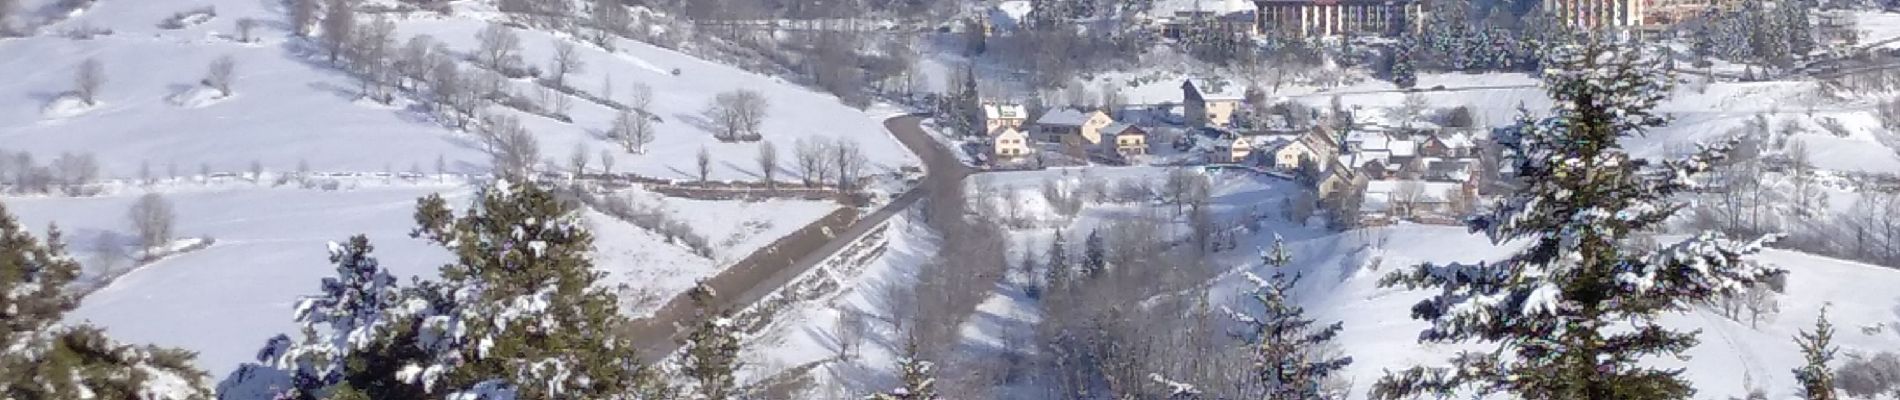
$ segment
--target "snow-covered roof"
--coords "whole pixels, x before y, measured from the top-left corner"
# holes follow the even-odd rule
[[[986,119],[1026,119],[1028,114],[1024,106],[1016,104],[985,104],[982,106]]]
[[[1474,147],[1475,142],[1472,134],[1462,131],[1452,131],[1436,135],[1435,138],[1449,148],[1458,149]]]
[[[1246,99],[1244,85],[1237,82],[1229,81],[1222,85],[1215,85],[1207,80],[1190,78],[1183,81],[1183,91],[1191,85],[1204,101],[1237,101]],[[1183,102],[1190,101],[1192,96],[1184,92]]]
[[[1383,164],[1390,164],[1391,153],[1381,150],[1372,150],[1368,151],[1362,150],[1343,155],[1339,157],[1342,163],[1353,168],[1359,168],[1373,161],[1377,161]]]
[[[1138,128],[1137,126],[1127,123],[1117,122],[1115,123],[1111,123],[1100,130],[1100,134],[1105,136],[1112,135],[1118,135],[1132,128]]]
[[[1420,202],[1448,202],[1451,195],[1463,189],[1462,184],[1450,182],[1434,182],[1419,180],[1374,180],[1366,183],[1365,193],[1369,195],[1377,193],[1395,194],[1412,185],[1416,185],[1420,190]]]
[[[1370,212],[1383,212],[1390,209],[1390,203],[1396,198],[1404,199],[1411,194],[1402,192],[1408,188],[1416,187],[1418,191],[1415,198],[1406,199],[1417,203],[1436,204],[1449,203],[1453,195],[1462,190],[1462,186],[1457,183],[1420,181],[1414,180],[1379,180],[1367,182],[1362,199],[1361,211]]]
[[[1150,15],[1159,16],[1170,16],[1183,13],[1210,13],[1221,15],[1237,12],[1250,11],[1257,9],[1251,0],[1159,0],[1154,3]]]
[[[1023,138],[1021,131],[1009,126],[999,126],[988,133],[993,138],[1001,138],[1005,136],[1009,136],[1013,138]]]
[[[1393,157],[1412,157],[1417,155],[1417,142],[1410,140],[1393,140],[1386,143],[1388,149]]]
[[[1000,2],[988,10],[987,15],[993,28],[1008,30],[1016,29],[1032,10],[1033,6],[1029,0],[1010,0]]]
[[[1041,125],[1080,126],[1084,124],[1089,118],[1089,113],[1080,110],[1069,108],[1065,108],[1050,111],[1041,116],[1035,123]]]

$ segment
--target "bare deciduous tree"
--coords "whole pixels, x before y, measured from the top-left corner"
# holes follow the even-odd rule
[[[716,130],[719,139],[730,141],[746,141],[759,140],[761,136],[759,129],[766,117],[768,104],[764,96],[756,91],[745,88],[717,95],[704,114]]]
[[[512,30],[498,23],[491,23],[477,34],[479,45],[477,52],[477,61],[487,68],[498,71],[512,68],[520,50],[520,39]]]
[[[396,58],[395,66],[398,71],[405,79],[396,82],[398,86],[419,90],[422,83],[430,81],[430,73],[435,67],[434,41],[432,37],[427,35],[417,35],[409,38]],[[411,82],[405,86],[402,81]]]
[[[351,37],[355,32],[356,26],[354,13],[351,0],[331,0],[325,6],[325,12],[322,22],[322,34],[320,42],[327,55],[329,62],[336,64],[345,53],[351,43]]]
[[[801,137],[794,142],[794,160],[802,176],[802,180],[806,186],[814,186],[824,183],[830,171],[829,166],[830,141],[823,137]]]
[[[841,192],[848,192],[856,190],[856,181],[861,177],[868,161],[858,143],[854,141],[839,140],[831,147],[832,153],[831,166],[835,167],[837,172],[838,188]]]
[[[628,104],[629,107],[642,113],[647,113],[652,101],[653,95],[653,89],[648,85],[642,82],[635,82],[631,87],[632,89],[631,98]]]
[[[1398,216],[1409,218],[1415,216],[1417,206],[1426,198],[1425,186],[1419,181],[1405,181],[1398,184],[1391,195],[1390,206],[1396,210],[1387,210]]]
[[[572,42],[556,39],[554,46],[555,51],[550,66],[550,83],[557,87],[566,87],[565,77],[570,74],[583,72],[586,63],[580,59],[575,46]]]
[[[141,249],[148,255],[159,246],[169,243],[173,236],[175,216],[171,202],[157,193],[147,193],[136,200],[128,212],[128,216],[131,226],[139,239],[138,243]]]
[[[604,149],[599,152],[599,159],[602,169],[603,174],[612,174],[615,161],[615,159],[611,151]]]
[[[307,37],[310,33],[310,29],[316,20],[319,9],[319,0],[291,0],[289,15],[289,22],[294,34],[301,37]]]
[[[241,18],[236,21],[237,33],[237,38],[239,42],[249,43],[255,41],[254,32],[258,24],[257,19],[245,17],[247,18]]]
[[[529,176],[540,159],[539,144],[529,131],[514,117],[505,115],[490,118],[483,130],[485,140],[489,142],[494,166],[500,173],[509,174],[517,178]]]
[[[1740,294],[1743,309],[1747,312],[1751,328],[1758,328],[1760,322],[1771,321],[1775,315],[1779,313],[1779,302],[1774,291],[1764,285],[1753,285]]]
[[[578,178],[584,175],[586,170],[587,164],[590,158],[591,152],[584,143],[577,143],[569,157],[570,167],[574,177]]]
[[[51,169],[54,179],[62,192],[69,196],[77,196],[87,194],[89,186],[98,178],[99,168],[93,155],[89,153],[63,153],[52,162]]]
[[[0,37],[13,36],[18,34],[10,24],[12,17],[15,13],[18,6],[18,0],[0,0]]]
[[[756,161],[761,169],[763,177],[768,187],[768,188],[776,189],[776,172],[778,168],[778,158],[779,154],[774,144],[768,140],[760,144]]]
[[[76,73],[74,94],[82,101],[89,105],[96,105],[98,96],[102,87],[107,80],[102,64],[96,58],[88,58],[80,64]]]
[[[235,77],[236,61],[230,56],[226,55],[218,58],[211,63],[204,82],[205,85],[217,90],[223,96],[229,96],[233,94],[232,87]]]
[[[708,182],[711,166],[711,157],[708,149],[702,146],[696,155],[696,163],[699,182],[704,183]]]
[[[644,146],[654,140],[654,131],[651,121],[635,112],[623,109],[616,117],[613,129],[608,133],[612,138],[619,142],[626,151],[636,153],[644,153]]]
[[[614,36],[623,34],[632,19],[628,11],[618,0],[596,0],[592,2],[591,17],[593,23],[592,40],[595,44],[611,50]]]

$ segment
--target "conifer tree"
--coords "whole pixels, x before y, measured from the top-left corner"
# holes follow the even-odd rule
[[[65,289],[79,275],[79,266],[65,251],[58,228],[49,228],[44,243],[20,227],[0,203],[0,348],[0,399],[202,399],[210,397],[202,381],[202,373],[189,366],[194,355],[184,350],[121,344],[106,336],[101,329],[85,324],[60,323],[63,316],[78,306],[78,298]]]
[[[1085,239],[1084,248],[1084,256],[1082,272],[1089,278],[1100,277],[1107,269],[1107,250],[1100,230],[1092,231]]]
[[[915,342],[906,346],[905,355],[900,362],[899,368],[902,382],[902,386],[887,393],[882,393],[871,396],[875,400],[936,400],[941,398],[935,388],[935,373],[934,364],[919,357]]]
[[[394,366],[385,362],[348,362],[351,356],[383,345],[380,334],[391,330],[399,321],[390,310],[401,298],[402,294],[395,278],[381,267],[366,236],[358,235],[343,243],[329,243],[330,262],[336,265],[336,276],[322,279],[319,294],[300,299],[293,311],[293,319],[303,326],[301,340],[295,341],[285,334],[271,338],[257,356],[260,364],[241,367],[236,379],[228,380],[218,391],[226,396],[237,397],[269,395],[279,399],[322,399],[335,385],[346,384],[352,388],[335,390],[376,398],[422,396],[420,392],[396,379]]]
[[[1638,248],[1621,245],[1635,235],[1656,228],[1680,207],[1671,197],[1696,185],[1689,177],[1709,169],[1730,144],[1711,145],[1689,160],[1654,163],[1632,157],[1619,146],[1619,140],[1667,123],[1652,110],[1670,91],[1665,72],[1635,44],[1611,37],[1553,50],[1543,82],[1556,104],[1545,119],[1527,117],[1499,138],[1516,170],[1522,189],[1498,202],[1491,213],[1472,218],[1468,225],[1496,242],[1521,241],[1529,245],[1502,260],[1473,264],[1423,264],[1385,277],[1382,286],[1437,289],[1437,294],[1412,306],[1412,316],[1432,324],[1418,336],[1423,343],[1489,342],[1496,351],[1464,352],[1450,359],[1450,367],[1416,367],[1384,377],[1375,387],[1376,397],[1391,399],[1422,395],[1486,395],[1503,392],[1522,399],[1680,399],[1695,393],[1677,369],[1648,368],[1640,361],[1655,356],[1677,356],[1697,343],[1696,333],[1667,330],[1656,321],[1661,313],[1683,311],[1716,295],[1735,292],[1783,272],[1748,260],[1769,238],[1738,242],[1710,232],[1664,246]]]
[[[432,362],[405,364],[400,375],[426,387],[483,390],[513,383],[521,398],[638,398],[665,392],[655,375],[638,361],[635,345],[623,328],[628,323],[611,291],[595,283],[602,275],[591,265],[592,235],[577,222],[570,205],[559,200],[549,190],[502,180],[480,190],[478,198],[459,216],[447,209],[445,199],[433,194],[418,201],[416,234],[451,250],[458,260],[441,268],[442,283],[418,285],[413,296],[441,310],[419,319],[423,334],[416,347],[433,350]]]
[[[740,341],[737,335],[737,327],[729,312],[714,305],[712,300],[716,293],[702,282],[689,293],[699,308],[706,311],[684,342],[685,353],[682,362],[682,370],[697,382],[695,390],[697,400],[724,400],[738,396],[734,373],[739,366]]]
[[[1838,347],[1832,344],[1833,327],[1827,319],[1825,307],[1817,318],[1814,331],[1801,331],[1795,339],[1806,359],[1806,365],[1792,370],[1801,384],[1803,397],[1808,400],[1837,400],[1832,370],[1826,365],[1835,358]]]
[[[1410,89],[1416,85],[1417,77],[1416,67],[1413,58],[1413,38],[1408,34],[1403,36],[1393,50],[1395,54],[1391,68],[1391,78],[1396,87],[1403,89]]]
[[[1047,255],[1048,261],[1046,265],[1048,275],[1044,282],[1049,292],[1053,292],[1060,288],[1066,287],[1069,277],[1070,264],[1067,258],[1066,242],[1062,232],[1059,228],[1055,233]]]
[[[1256,317],[1222,307],[1228,314],[1249,328],[1252,355],[1255,363],[1254,377],[1268,400],[1305,400],[1322,398],[1322,382],[1353,362],[1350,357],[1327,357],[1317,353],[1344,328],[1339,322],[1315,328],[1315,320],[1305,317],[1303,307],[1293,304],[1287,295],[1300,278],[1298,274],[1289,276],[1284,270],[1292,258],[1277,234],[1274,246],[1262,255],[1263,264],[1274,271],[1267,279],[1249,272],[1244,275],[1255,287],[1248,296],[1262,309]]]

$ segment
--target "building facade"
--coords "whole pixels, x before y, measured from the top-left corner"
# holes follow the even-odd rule
[[[1407,21],[1422,21],[1425,10],[1421,1],[1408,0],[1257,0],[1256,23],[1260,32],[1277,32],[1298,37],[1340,35],[1345,34],[1368,35],[1386,35],[1395,33]]]
[[[1643,28],[1649,26],[1645,17],[1650,13],[1649,6],[1657,0],[1544,0],[1543,7],[1568,26],[1589,29],[1620,28]],[[1702,8],[1696,1],[1684,1],[1683,7],[1670,7],[1671,10],[1685,9],[1698,10]]]

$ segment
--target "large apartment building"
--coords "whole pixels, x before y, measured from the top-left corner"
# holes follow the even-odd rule
[[[1393,34],[1406,20],[1422,22],[1425,10],[1423,2],[1414,0],[1255,0],[1258,30],[1262,32],[1277,31],[1302,37],[1313,36],[1327,36],[1344,34],[1377,35]]]

